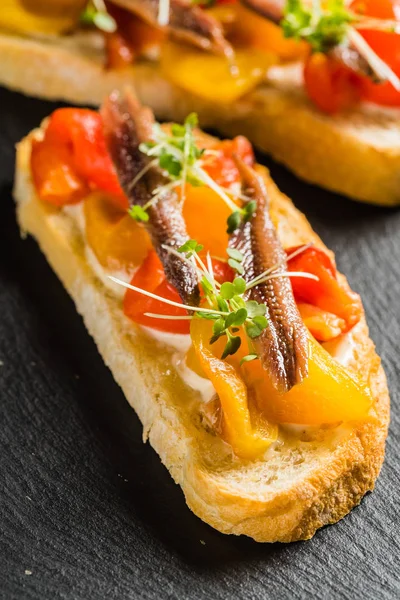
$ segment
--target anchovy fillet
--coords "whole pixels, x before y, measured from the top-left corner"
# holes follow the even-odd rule
[[[272,278],[251,288],[248,293],[248,299],[266,305],[267,310],[268,326],[259,337],[254,340],[263,366],[269,373],[275,387],[281,392],[287,392],[296,384],[301,382],[308,372],[308,336],[295,302],[289,277],[283,276]],[[257,209],[251,220],[243,224],[231,235],[229,246],[238,250],[243,254],[244,279],[248,283],[269,269],[274,268],[274,274],[284,273],[287,269],[286,256],[270,217],[268,195],[263,181],[255,171],[237,158],[236,161],[242,177],[244,194],[257,202]]]
[[[204,49],[209,50],[226,55],[227,57],[232,58],[233,52],[232,48],[225,38],[221,24],[212,16],[195,4],[187,0],[170,0],[169,11],[169,19],[166,29],[174,37],[192,44]],[[137,15],[151,25],[158,26],[159,0],[113,0],[113,3]]]
[[[132,188],[132,183],[149,164],[150,159],[139,150],[140,143],[151,140],[154,117],[150,110],[142,107],[132,93],[126,91],[123,96],[113,93],[102,106],[101,113],[103,119],[106,144],[115,166],[120,183],[128,198],[131,205],[143,206],[153,198],[153,192],[169,182],[157,167],[150,167]],[[197,275],[194,267],[168,251],[165,247],[178,248],[189,240],[180,202],[176,193],[171,190],[165,190],[159,197],[156,203],[148,208],[149,220],[145,225],[150,235],[154,247],[163,265],[167,279],[178,291],[184,303],[197,306],[200,298]]]

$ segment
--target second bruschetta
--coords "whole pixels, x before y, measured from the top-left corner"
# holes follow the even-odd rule
[[[254,0],[198,4],[183,0],[152,2],[145,0],[115,0],[106,3],[66,0],[62,3],[23,3],[19,0],[8,0],[0,15],[0,84],[43,98],[97,105],[113,89],[133,84],[141,101],[152,108],[159,119],[180,121],[191,111],[196,111],[204,127],[212,127],[226,135],[244,134],[260,149],[268,153],[306,180],[358,200],[390,206],[400,204],[398,177],[400,166],[400,61],[400,38],[393,0],[378,1],[326,2],[313,12],[306,1]],[[94,4],[104,7],[99,13]]]

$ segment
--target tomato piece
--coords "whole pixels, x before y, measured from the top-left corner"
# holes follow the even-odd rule
[[[381,19],[393,19],[400,18],[400,0],[355,0],[350,3],[349,9],[359,14]]]
[[[106,147],[101,117],[97,112],[88,109],[68,108],[55,110],[50,119],[45,136],[45,142],[63,144],[70,150],[75,167],[80,176],[86,179],[92,187],[109,193],[115,196],[117,202],[124,208],[128,208],[128,201],[119,184],[116,172]]]
[[[125,315],[137,323],[143,325],[165,332],[175,333],[188,334],[190,330],[190,320],[177,320],[159,319],[146,316],[145,313],[150,312],[156,314],[172,316],[187,316],[188,312],[184,309],[168,305],[156,299],[151,298],[133,290],[127,289],[124,299],[123,307]],[[166,280],[162,264],[155,251],[151,250],[147,257],[134,275],[131,281],[131,285],[153,293],[163,298],[181,303],[182,302],[178,293],[174,287]]]
[[[326,253],[315,247],[311,247],[288,261],[288,270],[310,273],[318,277],[318,281],[299,277],[292,277],[291,281],[294,295],[297,302],[310,304],[335,315],[346,322],[346,326],[341,332],[349,331],[360,320],[362,313],[362,306],[360,298],[357,294],[344,288],[337,279],[335,267]],[[289,256],[297,248],[291,248],[286,251]]]
[[[352,107],[360,100],[362,80],[360,76],[337,60],[322,53],[314,53],[306,60],[304,68],[304,78],[305,86],[308,96],[321,111],[330,114],[334,114]]]
[[[31,169],[33,180],[37,193],[41,200],[60,207],[67,204],[73,204],[82,200],[89,192],[89,190],[84,180],[78,175],[72,162],[70,154],[64,146],[57,144],[48,144],[34,140],[33,139],[31,153]]]
[[[361,33],[370,46],[380,57],[394,72],[400,78],[400,35],[379,31],[361,31]],[[377,84],[370,79],[365,77],[363,81],[362,92],[362,99],[376,103],[380,105],[397,107],[400,106],[400,92],[394,88],[392,84],[388,82]]]
[[[229,266],[227,262],[212,258],[212,264],[214,276],[217,282],[221,284],[228,281],[232,282],[235,277],[235,273],[231,267]]]
[[[400,35],[396,33],[372,30],[362,30],[361,28],[360,32],[369,45],[386,64],[393,70],[396,75],[400,77]],[[400,0],[355,0],[349,7],[356,13],[379,19],[400,20]],[[379,84],[374,83],[371,79],[364,77],[362,88],[362,98],[368,101],[387,106],[400,106],[400,92],[396,90],[390,82]]]

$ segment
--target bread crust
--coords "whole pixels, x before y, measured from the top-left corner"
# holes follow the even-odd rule
[[[139,61],[135,66],[120,70],[105,70],[102,38],[94,32],[82,32],[69,37],[40,40],[0,34],[0,83],[12,89],[31,95],[52,100],[64,100],[78,104],[98,105],[107,94],[114,89],[133,83],[142,103],[151,107],[159,120],[181,120],[191,111],[197,111],[202,127],[211,127],[230,137],[239,133],[245,135],[261,150],[270,154],[305,180],[361,201],[389,206],[400,205],[400,112],[365,108],[334,117],[324,115],[315,109],[307,99],[296,74],[283,71],[268,83],[228,107],[200,98],[181,89],[164,78],[156,64],[148,61]]]
[[[224,443],[204,429],[198,419],[198,404],[193,403],[189,390],[176,376],[170,374],[170,359],[166,351],[154,353],[154,341],[149,342],[140,329],[124,317],[120,303],[93,274],[86,261],[82,237],[72,221],[63,213],[44,205],[36,196],[31,179],[29,162],[32,134],[18,145],[14,195],[17,203],[17,213],[21,230],[34,236],[52,267],[73,299],[106,364],[142,422],[144,430],[144,440],[148,439],[175,480],[182,488],[188,505],[196,515],[221,532],[249,536],[260,542],[287,542],[311,538],[318,528],[337,521],[349,512],[374,485],[382,465],[389,418],[389,398],[385,376],[363,317],[354,335],[355,351],[351,367],[367,379],[373,395],[377,416],[376,420],[329,430],[320,429],[308,443],[298,434],[288,434],[282,446],[275,446],[263,461],[242,462],[232,456]],[[312,241],[325,248],[303,215],[277,189],[271,180],[267,179],[271,202],[271,214],[285,247]],[[287,473],[284,460],[298,456],[302,451],[303,463],[293,465]]]

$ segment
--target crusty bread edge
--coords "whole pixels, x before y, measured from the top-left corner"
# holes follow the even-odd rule
[[[240,493],[214,476],[202,462],[193,435],[182,422],[178,411],[168,405],[162,386],[154,373],[154,365],[140,356],[140,349],[124,332],[120,325],[120,306],[106,294],[103,286],[90,274],[82,248],[78,243],[71,244],[63,232],[63,215],[48,211],[35,195],[29,171],[30,141],[29,136],[18,145],[16,174],[14,191],[21,230],[34,236],[51,265],[72,297],[105,362],[122,388],[128,401],[136,411],[143,424],[145,434],[176,482],[181,485],[188,505],[201,519],[224,533],[244,534],[262,542],[291,541],[310,538],[319,527],[337,521],[350,511],[374,485],[382,464],[389,417],[389,397],[384,372],[370,340],[365,322],[360,329],[355,342],[364,362],[363,370],[370,373],[369,381],[376,403],[377,421],[358,425],[345,445],[336,449],[329,464],[315,470],[297,486],[265,498],[256,499],[244,490]],[[305,219],[271,182],[270,191],[276,198],[279,206],[274,216],[293,224],[296,235],[321,243]]]
[[[133,84],[142,103],[151,107],[158,119],[180,121],[191,111],[198,112],[202,127],[211,127],[230,137],[239,133],[247,136],[259,149],[268,153],[291,169],[301,178],[357,200],[389,206],[400,204],[400,145],[382,148],[343,127],[334,119],[323,115],[313,108],[304,96],[278,90],[271,86],[256,91],[228,107],[190,94],[164,79],[155,63],[140,62],[135,66],[120,70],[104,70],[99,55],[79,52],[79,47],[58,45],[56,39],[52,44],[0,33],[0,83],[10,88],[30,95],[53,100],[65,100],[77,104],[98,105],[111,90]]]

